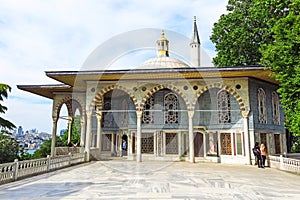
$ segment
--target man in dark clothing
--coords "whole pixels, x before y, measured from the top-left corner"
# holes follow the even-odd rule
[[[260,147],[258,142],[255,142],[255,145],[253,149],[253,153],[256,157],[258,166],[258,168],[263,168],[261,156]]]

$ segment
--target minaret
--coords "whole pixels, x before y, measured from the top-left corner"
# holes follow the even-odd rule
[[[200,65],[200,41],[197,28],[196,20],[196,16],[194,16],[194,27],[193,36],[190,44],[191,50],[191,55],[190,61],[193,67],[199,67]]]
[[[158,49],[157,51],[158,57],[169,57],[169,42],[165,36],[164,33],[164,32],[162,29],[161,38],[157,40]]]

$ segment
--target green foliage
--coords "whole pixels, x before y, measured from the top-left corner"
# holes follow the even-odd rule
[[[216,66],[236,66],[259,65],[262,54],[259,50],[262,44],[271,44],[274,40],[273,35],[270,30],[278,20],[286,16],[289,11],[287,7],[293,0],[229,0],[227,7],[228,14],[223,14],[220,18],[218,22],[214,24],[213,31],[211,38],[212,42],[215,43],[217,54],[213,61]]]
[[[44,158],[51,154],[51,147],[52,139],[48,139],[50,140],[45,141],[41,147],[35,151],[31,158],[29,159],[33,159]],[[57,147],[62,146],[64,146],[61,137],[57,136],[56,137],[56,142],[55,146]]]
[[[12,138],[10,133],[6,131],[1,131],[0,136],[0,164],[3,163],[12,162],[16,159],[18,159],[18,152],[19,150],[17,141],[13,138]]]
[[[11,87],[9,85],[0,83],[0,103],[1,101],[5,100],[3,99],[8,97],[8,90],[9,92],[11,91]],[[13,130],[11,129],[16,128],[14,124],[7,120],[1,117],[0,118],[0,128],[6,128],[10,130]],[[2,105],[1,106],[1,102],[0,105],[0,113],[4,113],[3,114],[7,111],[7,107]]]
[[[221,16],[218,22],[214,24],[213,31],[211,38],[212,42],[215,43],[217,54],[213,61],[216,66],[227,66],[262,65],[274,72],[273,77],[280,82],[280,87],[279,91],[281,99],[281,104],[285,111],[286,117],[285,127],[296,136],[300,138],[300,43],[300,20],[299,18],[300,0],[229,0],[227,7],[228,13]]]
[[[289,5],[287,5],[285,9],[289,10],[289,14],[277,21],[271,30],[274,38],[274,42],[270,44],[266,44],[262,46],[261,51],[263,55],[262,62],[263,65],[275,72],[273,75],[275,79],[280,82],[280,88],[278,91],[281,96],[281,103],[286,115],[286,127],[296,136],[300,137],[300,15],[299,17],[300,9],[300,0],[296,0]]]
[[[217,56],[213,59],[213,63],[217,66],[235,66],[254,65],[258,65],[261,55],[259,51],[260,39],[258,31],[255,28],[255,22],[252,20],[249,9],[253,4],[253,0],[229,0],[227,7],[228,14],[222,14],[218,22],[214,24],[213,31],[211,36],[211,40],[215,45],[217,53]]]
[[[51,147],[52,139],[45,141],[41,147],[35,151],[33,155],[29,155],[25,154],[22,158],[27,159],[33,159],[42,158],[46,157],[51,154]],[[81,127],[80,120],[80,116],[75,116],[74,119],[74,121],[72,125],[72,136],[71,143],[74,144],[79,144],[80,142],[80,137]],[[62,136],[56,136],[56,142],[55,146],[58,147],[63,147],[68,145],[68,130],[66,130]]]

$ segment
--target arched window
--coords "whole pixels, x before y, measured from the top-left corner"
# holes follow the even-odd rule
[[[142,117],[142,123],[148,124],[153,123],[154,119],[153,121],[153,113],[152,111],[154,107],[154,97],[152,96],[146,101]]]
[[[259,118],[259,123],[266,124],[267,122],[266,104],[266,96],[264,90],[261,88],[259,88],[258,91],[258,110],[259,116],[258,120]]]
[[[164,100],[164,106],[165,114],[164,118],[165,124],[177,124],[178,122],[178,97],[173,93],[169,93],[165,95]]]
[[[279,99],[278,95],[275,91],[273,92],[272,93],[272,115],[273,123],[276,125],[280,125],[280,114],[279,103]]]
[[[122,101],[122,105],[121,103],[122,107],[121,108],[122,112],[119,116],[121,117],[119,121],[120,121],[122,126],[127,126],[128,124],[128,107],[129,103],[127,99],[125,99]]]
[[[111,110],[111,102],[105,102],[104,105],[104,111],[105,109],[104,114],[103,123],[103,127],[108,127],[112,126],[113,122],[113,116]]]
[[[218,93],[217,97],[218,113],[219,124],[220,123],[229,123],[231,122],[230,109],[230,96],[228,92],[224,90],[222,90]]]

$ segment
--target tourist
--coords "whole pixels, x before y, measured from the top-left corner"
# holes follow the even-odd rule
[[[264,144],[262,143],[260,147],[261,156],[262,162],[261,160],[262,164],[262,168],[266,167],[265,166],[265,162],[267,154],[266,149]]]
[[[127,142],[124,138],[122,141],[122,150],[123,154],[122,152],[123,156],[127,156]]]
[[[262,160],[261,156],[260,147],[258,142],[255,142],[255,145],[253,149],[252,148],[253,152],[254,156],[255,154],[257,164],[258,166],[258,168],[262,168]]]

